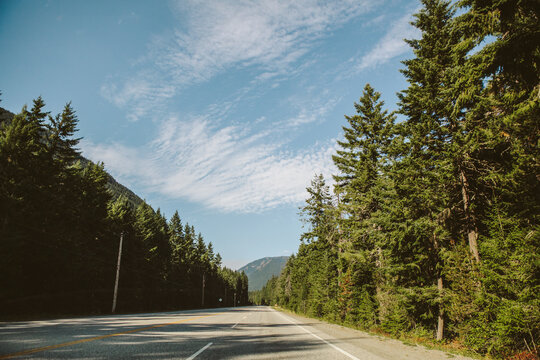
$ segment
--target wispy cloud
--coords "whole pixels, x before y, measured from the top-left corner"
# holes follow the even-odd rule
[[[109,81],[100,89],[103,96],[119,107],[128,110],[130,119],[136,120],[150,113],[152,109],[159,107],[186,86],[207,81],[226,70],[244,68],[254,68],[253,80],[264,82],[276,77],[293,74],[312,60],[301,61],[319,40],[353,18],[372,9],[369,0],[349,0],[334,2],[315,0],[275,1],[246,0],[242,1],[228,0],[188,1],[180,0],[173,3],[173,9],[177,12],[179,20],[178,27],[169,33],[155,36],[149,47],[149,54],[137,65],[143,68],[132,77],[119,81]]]
[[[287,120],[283,123],[285,129],[294,128],[299,126],[308,124],[323,120],[325,115],[331,110],[333,109],[340,99],[339,97],[335,97],[327,99],[323,97],[317,97],[315,101],[308,104],[303,104],[300,106],[300,110],[296,116],[291,118]]]
[[[222,70],[235,66],[260,66],[265,72],[282,71],[301,57],[313,46],[314,41],[327,35],[328,31],[332,30],[369,9],[369,1],[356,1],[352,0],[336,2],[312,0],[280,1],[267,1],[253,0],[237,1],[233,0],[187,1],[177,1],[176,8],[187,21],[187,29],[183,31],[177,30],[173,38],[166,44],[158,43],[157,52],[160,56],[158,62],[163,69],[174,74],[178,82],[187,83],[207,80]]]
[[[409,13],[398,20],[392,25],[390,29],[381,40],[377,43],[373,49],[363,56],[361,58],[356,68],[358,72],[375,67],[384,63],[397,56],[401,55],[410,51],[410,47],[403,39],[411,39],[419,37],[419,31],[409,23],[413,20],[412,13]]]
[[[156,167],[154,162],[146,156],[145,152],[140,149],[116,143],[104,144],[97,144],[87,140],[83,139],[80,144],[84,154],[84,156],[96,162],[103,162],[107,170],[116,178],[128,186],[141,185],[147,185],[148,180],[145,176],[142,180],[140,175],[142,171],[152,173],[156,173]]]
[[[156,81],[156,75],[145,74],[139,73],[137,77],[125,81],[123,85],[119,88],[114,82],[109,82],[101,86],[101,95],[120,108],[128,108],[127,117],[130,121],[135,121],[148,114],[150,110],[163,106],[166,101],[175,95],[176,89],[171,83]]]
[[[232,125],[237,106],[248,97],[258,96],[270,86],[277,86],[313,65],[317,58],[314,50],[319,42],[351,19],[371,10],[373,2],[366,0],[350,0],[335,2],[312,0],[281,1],[233,0],[183,1],[173,2],[173,8],[180,20],[177,28],[154,38],[145,57],[136,63],[136,72],[128,78],[110,80],[101,87],[101,94],[127,113],[130,120],[138,120],[166,106],[190,86],[208,81],[220,74],[232,70],[247,70],[248,76],[226,100],[220,99],[216,106],[210,106],[198,116],[171,117],[167,120],[158,122],[157,136],[139,147],[114,144],[83,143],[84,153],[92,159],[102,160],[114,175],[148,193],[154,192],[178,199],[185,199],[223,212],[257,212],[285,204],[298,204],[305,200],[306,188],[315,173],[322,173],[329,178],[334,171],[331,155],[335,153],[334,142],[291,151],[287,140],[303,126],[322,121],[341,99],[315,90],[308,98],[301,96],[287,103],[297,115],[274,118],[272,114],[255,114],[250,125]]]
[[[296,151],[286,151],[284,144],[271,143],[262,133],[254,133],[236,126],[214,128],[207,118],[198,118],[187,121],[181,121],[176,118],[172,118],[162,124],[159,135],[144,147],[137,149],[116,144],[102,145],[83,143],[84,154],[91,158],[103,160],[112,173],[122,179],[128,179],[139,184],[148,191],[154,191],[170,197],[186,199],[225,212],[258,212],[285,204],[297,204],[303,201],[306,195],[305,189],[315,173],[322,173],[329,177],[333,170],[331,156],[335,151],[333,144]]]

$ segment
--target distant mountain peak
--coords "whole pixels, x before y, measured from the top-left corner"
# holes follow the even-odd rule
[[[288,256],[281,256],[277,257],[266,257],[253,261],[237,270],[243,272],[247,275],[249,283],[249,291],[260,290],[272,276],[280,274],[288,259]]]

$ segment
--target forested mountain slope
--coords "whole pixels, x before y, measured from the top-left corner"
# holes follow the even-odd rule
[[[135,208],[142,204],[143,200],[132,191],[128,188],[121,184],[116,181],[113,176],[106,172],[107,178],[107,187],[111,192],[112,196],[114,200],[122,196]],[[1,107],[0,108],[0,129],[3,123],[9,124],[15,115],[11,112]],[[78,155],[76,161],[79,161],[84,169],[94,163],[81,155]]]
[[[95,164],[83,159],[77,149],[78,140],[75,136],[78,120],[69,103],[59,115],[51,116],[46,111],[43,99],[34,99],[31,109],[24,107],[20,113],[14,116],[5,111],[0,112],[1,121],[0,128],[0,252],[3,256],[0,266],[0,317],[26,317],[71,314],[106,313],[111,311],[120,239],[123,239],[117,310],[123,312],[159,310],[217,306],[232,306],[235,298],[241,304],[248,303],[247,276],[221,266],[221,258],[194,227],[182,222],[177,212],[169,219],[112,179],[101,164]]]
[[[268,280],[275,276],[279,275],[286,263],[288,256],[283,256],[279,257],[267,257],[256,260],[238,269],[239,272],[243,272],[247,275],[249,283],[249,291],[253,291],[260,290]]]
[[[404,121],[397,122],[395,114],[386,111],[380,95],[368,84],[355,107],[355,114],[346,117],[343,134],[333,159],[337,169],[333,194],[322,175],[316,176],[308,188],[308,199],[301,214],[311,227],[301,238],[297,254],[290,257],[280,276],[270,280],[255,298],[266,304],[278,304],[295,311],[399,337],[404,335],[462,346],[496,358],[537,359],[540,334],[540,37],[538,1],[457,1],[422,0],[423,7],[415,16],[413,24],[422,34],[418,40],[407,40],[415,55],[403,63],[402,73],[408,82],[407,88],[400,92],[398,107]]]

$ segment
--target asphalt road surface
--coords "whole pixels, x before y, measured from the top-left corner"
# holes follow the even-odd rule
[[[361,332],[311,319],[283,313],[268,307],[255,307],[245,307],[199,310],[163,313],[126,315],[40,321],[0,323],[0,359],[20,358],[43,359],[244,359],[358,359],[362,360],[425,359],[441,360],[466,358],[415,346],[406,345],[396,340],[382,339]]]

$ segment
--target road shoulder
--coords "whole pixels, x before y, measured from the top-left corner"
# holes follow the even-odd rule
[[[430,359],[437,360],[446,360],[450,359],[461,360],[474,360],[472,358],[457,354],[450,353],[439,350],[429,349],[421,345],[415,344],[406,344],[399,340],[394,339],[381,336],[372,335],[366,332],[327,322],[319,319],[311,318],[296,314],[284,309],[277,307],[273,307],[273,309],[282,313],[289,317],[302,326],[311,329],[320,336],[327,340],[334,339],[337,344],[347,350],[351,350],[354,355],[354,349],[361,349],[362,352],[367,351],[378,357],[385,359],[399,359],[422,360]]]

